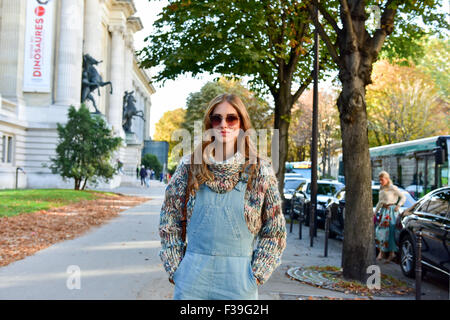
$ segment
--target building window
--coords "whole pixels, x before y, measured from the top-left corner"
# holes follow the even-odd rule
[[[13,138],[12,136],[4,135],[2,137],[2,157],[1,159],[3,163],[12,163],[13,159]]]

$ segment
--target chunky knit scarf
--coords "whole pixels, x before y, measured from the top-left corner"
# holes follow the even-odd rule
[[[241,177],[240,173],[243,167],[244,163],[244,158],[242,154],[238,151],[231,157],[223,161],[216,161],[212,155],[208,156],[211,163],[212,164],[208,164],[208,168],[214,175],[214,179],[206,181],[205,184],[213,190],[218,193],[224,193],[230,191],[237,184]]]

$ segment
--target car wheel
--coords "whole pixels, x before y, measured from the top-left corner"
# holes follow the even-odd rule
[[[406,235],[406,236],[402,238],[400,245],[400,266],[402,271],[404,275],[411,278],[415,277],[416,256],[414,243],[410,235]]]

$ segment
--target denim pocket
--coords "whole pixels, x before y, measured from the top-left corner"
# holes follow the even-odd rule
[[[202,227],[206,227],[205,224],[209,220],[207,219],[209,215],[211,210],[210,206],[206,205],[198,205],[200,206],[196,207],[191,217],[188,228],[187,227],[187,232],[194,234],[198,232]]]

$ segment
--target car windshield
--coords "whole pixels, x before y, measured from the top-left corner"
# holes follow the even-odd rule
[[[290,179],[289,180],[285,180],[285,183],[284,188],[287,189],[296,189],[300,184],[300,183],[304,181],[305,180]]]
[[[322,183],[318,183],[318,187],[317,194],[320,195],[332,196],[332,195],[336,194],[336,192],[342,188],[342,186],[338,184]],[[307,193],[310,194],[311,192],[311,184],[309,184],[308,187]]]

